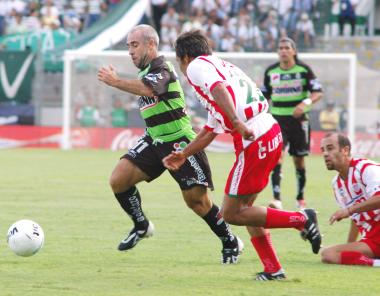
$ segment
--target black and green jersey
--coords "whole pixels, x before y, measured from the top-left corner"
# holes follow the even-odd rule
[[[155,140],[160,140],[164,142],[172,141],[185,136],[192,139],[196,136],[192,128],[189,116],[185,113],[185,103],[184,94],[176,73],[172,64],[165,60],[162,55],[152,61],[147,67],[139,72],[139,79],[146,85],[152,88],[154,96],[152,97],[143,96],[139,98],[138,102],[141,114],[146,124],[148,134]]]
[[[311,92],[322,92],[322,86],[309,66],[299,61],[294,65],[291,69],[285,70],[281,68],[279,62],[268,67],[265,73],[264,80],[264,84],[262,91],[265,97],[272,102],[271,107],[271,113],[275,115],[292,115],[296,105],[306,98],[309,97]]]

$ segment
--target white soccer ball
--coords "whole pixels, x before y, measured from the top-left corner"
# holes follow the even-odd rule
[[[42,229],[36,222],[29,220],[20,220],[11,225],[7,234],[7,241],[10,248],[16,255],[27,257],[35,254],[42,248],[44,241],[44,233]]]

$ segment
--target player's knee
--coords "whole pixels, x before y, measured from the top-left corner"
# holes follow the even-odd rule
[[[338,263],[339,259],[339,253],[338,253],[330,248],[324,248],[326,249],[322,249],[321,254],[321,262],[324,263],[330,264],[334,264]]]
[[[221,211],[222,216],[225,222],[226,222],[230,224],[237,224],[236,214],[232,211],[231,210],[224,207],[223,207]]]
[[[125,191],[133,185],[131,185],[126,183],[125,180],[118,175],[116,174],[112,174],[109,180],[109,184],[113,192],[116,193],[124,192]]]

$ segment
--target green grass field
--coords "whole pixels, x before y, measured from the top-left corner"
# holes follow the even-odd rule
[[[243,227],[233,227],[234,232],[240,235],[246,246],[238,264],[233,266],[221,266],[220,261],[221,243],[211,233],[206,224],[185,206],[177,186],[167,173],[152,183],[143,183],[139,185],[145,212],[155,224],[156,230],[154,237],[142,241],[133,251],[122,253],[116,250],[118,243],[131,228],[131,222],[119,207],[108,186],[108,176],[122,153],[105,151],[82,151],[64,152],[56,150],[6,150],[0,152],[0,253],[0,295],[55,295],[100,295],[250,295],[269,295],[273,296],[290,295],[380,295],[380,269],[327,265],[320,263],[319,255],[312,254],[309,243],[302,241],[295,229],[272,230],[273,240],[282,264],[286,271],[288,279],[281,282],[257,282],[253,280],[255,273],[263,269],[250,243],[248,235]],[[348,221],[341,222],[333,226],[328,225],[328,217],[337,208],[329,185],[334,172],[327,172],[320,157],[314,156],[307,159],[308,176],[307,193],[308,204],[318,210],[321,230],[324,234],[324,245],[342,243],[347,239]],[[11,223],[24,218],[36,220],[45,230],[45,245],[37,255],[28,258],[18,257],[7,247],[6,233]],[[220,205],[226,176],[233,161],[233,155],[209,153],[216,189],[212,194],[214,201]],[[288,157],[285,164],[283,183],[284,204],[287,209],[295,210],[295,179],[293,165]],[[268,187],[258,199],[258,204],[266,205],[272,198]]]

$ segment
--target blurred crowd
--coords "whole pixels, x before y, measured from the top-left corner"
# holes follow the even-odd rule
[[[42,29],[54,29],[63,28],[68,31],[79,33],[93,24],[100,19],[117,4],[122,0],[0,0],[0,36],[5,35],[30,32]]]
[[[351,26],[351,33],[354,34],[356,18],[355,12],[356,6],[368,0],[150,0],[150,21],[160,33],[162,50],[170,50],[175,39],[181,32],[193,29],[201,29],[205,31],[213,43],[214,50],[227,52],[258,51],[274,51],[279,38],[286,36],[293,38],[298,44],[300,48],[312,47],[315,40],[316,31],[321,32],[323,23],[334,20],[339,27],[339,33],[343,35],[343,25]],[[29,32],[41,29],[55,29],[59,28],[78,33],[89,27],[105,15],[122,0],[0,0],[0,35]]]
[[[315,36],[314,22],[318,22],[319,14],[318,7],[320,0],[189,0],[185,1],[165,0],[152,0],[152,11],[156,27],[160,32],[162,46],[163,50],[171,48],[174,40],[179,33],[192,29],[203,29],[213,42],[214,50],[227,52],[258,51],[273,51],[276,47],[277,40],[284,36],[292,37],[298,42],[307,46],[312,46]],[[165,13],[161,14],[165,9]]]

